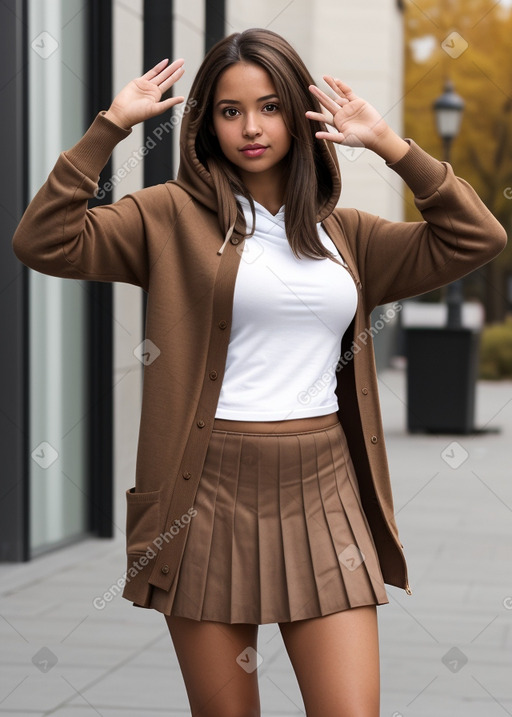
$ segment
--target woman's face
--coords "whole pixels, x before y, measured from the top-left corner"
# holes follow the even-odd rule
[[[279,171],[278,166],[290,149],[291,137],[285,124],[279,98],[276,93],[276,89],[268,72],[255,63],[239,62],[225,69],[218,79],[213,101],[213,127],[223,153],[239,170],[242,180],[249,174],[264,173],[269,177],[275,172]]]

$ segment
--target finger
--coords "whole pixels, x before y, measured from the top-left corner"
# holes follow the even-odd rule
[[[158,74],[165,66],[169,62],[168,58],[165,58],[158,63],[152,68],[142,76],[142,79],[150,80]]]
[[[154,104],[152,108],[152,117],[156,116],[170,109],[174,106],[185,101],[185,99],[182,95],[178,97],[173,97],[159,102]]]
[[[181,59],[175,61],[170,65],[162,70],[158,75],[154,77],[152,81],[159,84],[175,73],[179,70],[183,70],[184,59],[180,58]]]
[[[344,93],[342,89],[340,88],[335,79],[331,76],[323,76],[324,81],[329,85],[338,96],[339,97],[343,97],[344,99]]]
[[[339,106],[343,106],[345,104],[349,101],[345,95],[344,91],[335,83],[337,82],[333,77],[329,76],[323,76],[324,81],[332,88],[336,95],[334,98],[328,96],[327,94],[323,93],[323,96],[334,102]],[[323,92],[319,88],[313,85],[319,92]]]
[[[339,87],[336,82],[333,78],[328,78],[330,79],[325,81],[327,82],[336,94],[334,100],[338,106],[343,107],[349,103],[349,99],[345,95],[343,91]],[[350,99],[356,99],[353,94]]]
[[[165,68],[157,75],[150,80],[154,84],[161,88],[164,82],[171,78],[171,84],[183,75],[184,70],[183,66],[184,60],[173,63]],[[171,85],[167,84],[166,89]]]
[[[143,74],[143,79],[150,80],[156,80],[158,83],[163,77],[167,77],[169,73],[173,73],[176,69],[184,64],[184,58],[179,58],[174,61],[167,67],[166,66],[170,59],[166,58],[160,62],[156,65],[144,75]]]
[[[345,136],[343,133],[335,132],[324,132],[320,131],[315,133],[316,139],[323,139],[337,143],[342,144],[345,140]]]
[[[310,85],[309,90],[316,96],[320,103],[334,115],[340,107],[335,101],[314,85]]]
[[[346,99],[350,101],[357,98],[355,94],[350,86],[337,78],[334,78],[330,76],[324,76],[323,78],[327,83],[337,91],[341,91],[344,95]]]
[[[166,80],[159,84],[159,88],[163,94],[183,75],[185,71],[183,67],[180,67],[172,73]]]
[[[328,123],[329,124],[333,124],[333,119],[332,115],[312,111],[308,111],[304,114],[311,120]]]

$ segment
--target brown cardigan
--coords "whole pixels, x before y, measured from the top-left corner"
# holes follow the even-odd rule
[[[123,596],[138,605],[148,608],[153,585],[168,591],[179,570],[195,496],[210,437],[223,376],[230,333],[233,292],[243,244],[243,225],[236,221],[236,205],[218,208],[216,192],[209,172],[197,160],[186,116],[182,124],[179,179],[139,190],[110,205],[87,209],[88,201],[97,191],[99,175],[115,145],[130,133],[106,119],[100,111],[80,142],[60,155],[50,175],[27,208],[13,238],[13,251],[24,264],[42,273],[70,279],[127,282],[148,291],[146,337],[161,351],[145,363],[142,408],[134,488],[127,491],[127,567]],[[337,387],[340,408],[338,414],[345,431],[357,473],[363,504],[378,551],[385,582],[409,590],[405,560],[396,525],[381,419],[372,342],[368,331],[371,311],[379,305],[426,292],[465,275],[495,257],[506,245],[506,232],[467,183],[455,176],[449,164],[440,163],[408,139],[410,147],[403,159],[389,166],[409,184],[424,222],[393,222],[353,209],[335,208],[342,188],[334,147],[325,141],[321,152],[332,177],[332,197],[319,209],[318,218],[347,263],[359,289],[357,313],[342,342]]]

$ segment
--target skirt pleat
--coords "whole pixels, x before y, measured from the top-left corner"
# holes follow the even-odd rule
[[[194,503],[197,513],[190,524],[180,568],[169,592],[154,587],[150,606],[167,614],[228,623],[257,623],[287,622],[325,615],[359,606],[384,604],[388,601],[373,539],[361,504],[357,480],[343,430],[339,421],[327,427],[317,428],[313,417],[310,429],[296,432],[266,433],[220,430],[214,426]]]
[[[278,512],[280,504],[279,465],[279,442],[271,437],[264,445],[265,451],[260,453],[257,466],[258,518],[259,584],[257,588],[259,595],[261,621],[274,622],[272,618],[275,614],[287,614],[289,600],[285,575],[286,566],[284,552],[282,547],[284,538]]]

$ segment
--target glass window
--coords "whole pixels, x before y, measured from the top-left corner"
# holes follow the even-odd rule
[[[32,457],[30,464],[30,547],[32,556],[77,539],[87,531],[88,495],[87,432],[87,394],[86,297],[85,282],[57,278],[30,271],[30,442]],[[86,4],[81,0],[29,0],[29,194],[31,199],[47,178],[60,152],[72,146],[83,135],[87,90],[85,43],[87,24]]]

